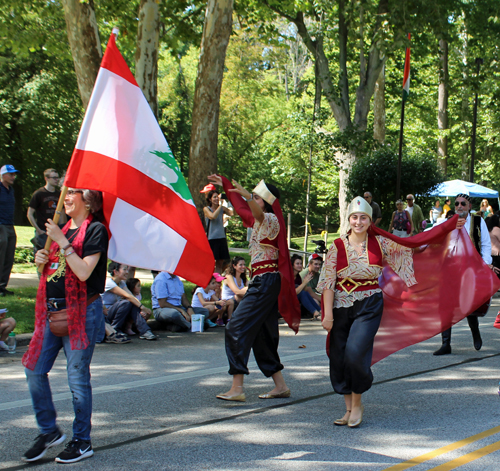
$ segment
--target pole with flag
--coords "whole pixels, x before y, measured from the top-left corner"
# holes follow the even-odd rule
[[[152,111],[145,97],[116,45],[115,36],[118,32],[113,30],[108,43],[69,166],[65,181],[65,187],[102,191],[103,195],[103,211],[110,236],[108,257],[117,262],[147,269],[171,272],[203,287],[209,284],[214,268],[214,257],[186,182]]]
[[[400,128],[399,151],[398,158],[397,175],[396,196],[396,200],[400,198],[401,174],[402,153],[403,141],[404,119],[405,103],[409,95],[410,83],[410,48],[409,45],[406,49],[404,69],[403,87],[402,102],[401,117]],[[411,35],[409,32],[408,36],[408,40],[411,41]]]

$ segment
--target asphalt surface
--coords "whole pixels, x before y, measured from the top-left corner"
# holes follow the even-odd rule
[[[463,321],[453,328],[452,342],[453,354],[435,358],[431,353],[441,344],[439,336],[399,352],[374,365],[375,384],[363,397],[365,408],[364,420],[359,430],[333,426],[333,420],[344,414],[343,398],[332,393],[325,350],[325,334],[318,322],[303,321],[298,336],[285,326],[281,326],[280,354],[285,367],[284,374],[293,395],[290,399],[260,400],[257,395],[272,389],[272,381],[263,377],[252,361],[246,383],[247,403],[233,403],[217,400],[214,395],[226,391],[230,384],[224,347],[224,328],[216,328],[200,334],[158,332],[161,338],[154,343],[137,339],[126,345],[104,344],[97,346],[92,364],[92,382],[94,394],[92,441],[95,456],[70,466],[76,469],[89,470],[145,469],[152,470],[387,470],[465,470],[498,471],[500,467],[500,398],[497,391],[500,378],[500,331],[492,326],[500,304],[497,298],[487,317],[480,321],[484,347],[479,353],[474,350],[467,322]],[[38,434],[20,358],[27,347],[21,347],[15,355],[0,353],[0,470],[35,469],[55,469],[61,466],[53,461],[63,446],[51,448],[40,462],[31,466],[19,460]],[[60,354],[49,376],[60,426],[70,438],[73,412],[66,376],[64,355]]]

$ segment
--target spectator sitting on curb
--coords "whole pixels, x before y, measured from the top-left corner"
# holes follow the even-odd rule
[[[320,303],[310,295],[310,293],[305,289],[314,276],[312,272],[308,271],[304,279],[301,278],[300,273],[303,267],[302,257],[295,253],[291,258],[292,266],[294,272],[296,293],[302,307],[312,316],[310,320],[321,320]]]
[[[314,252],[308,259],[308,268],[304,269],[300,274],[301,279],[304,280],[309,273],[312,274],[312,277],[304,289],[306,291],[312,296],[312,298],[321,303],[321,296],[316,292],[316,288],[319,280],[320,274],[320,270],[322,265],[323,259],[321,256]]]
[[[156,320],[160,323],[165,325],[167,329],[173,332],[189,331],[191,328],[191,316],[196,313],[205,316],[205,324],[214,328],[216,324],[208,320],[209,313],[207,309],[203,308],[193,308],[190,304],[184,291],[184,287],[181,280],[175,275],[167,272],[161,272],[155,278],[151,288],[153,313]]]
[[[209,317],[211,321],[217,316],[216,326],[224,327],[223,315],[227,312],[228,318],[230,320],[234,306],[234,300],[220,300],[216,295],[217,284],[223,282],[221,281],[225,278],[217,273],[213,273],[212,279],[206,288],[196,287],[193,294],[192,303],[193,308],[197,308],[201,307],[207,309],[209,312]]]
[[[151,331],[146,321],[151,314],[151,310],[145,307],[128,289],[126,285],[126,281],[128,277],[128,266],[120,264],[116,262],[111,262],[108,267],[108,271],[111,277],[106,279],[105,291],[102,295],[103,302],[108,311],[107,317],[113,328],[119,331],[124,330],[128,319],[132,320],[140,334],[140,339],[147,340],[156,340],[157,338]]]
[[[12,318],[5,318],[5,313],[0,313],[0,351],[8,351],[8,347],[5,342],[7,340],[8,336],[14,329],[16,325],[16,321]]]

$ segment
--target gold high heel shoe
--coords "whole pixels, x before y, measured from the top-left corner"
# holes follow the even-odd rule
[[[365,406],[361,405],[361,414],[358,420],[352,421],[349,418],[348,424],[347,424],[349,428],[355,428],[359,427],[362,422],[363,419],[364,407]]]
[[[334,425],[340,426],[344,426],[348,424],[348,420],[350,419],[344,419],[343,417],[339,419],[337,419],[334,421]],[[348,410],[345,412],[350,414],[350,412],[352,411]],[[345,418],[345,415],[344,416]]]

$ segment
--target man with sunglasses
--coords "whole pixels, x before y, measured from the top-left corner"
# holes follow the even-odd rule
[[[486,264],[492,269],[491,242],[487,226],[481,216],[471,215],[470,212],[472,207],[471,203],[470,196],[465,194],[458,194],[455,199],[455,213],[458,214],[460,219],[465,219],[465,227],[469,234],[474,245]],[[479,328],[478,316],[484,316],[486,311],[481,309],[472,313],[467,317],[468,323],[472,333],[474,348],[479,351],[482,346],[482,341]],[[434,352],[434,355],[440,355],[451,354],[451,327],[442,333],[442,345],[438,350]]]
[[[54,168],[50,168],[44,171],[45,186],[35,191],[31,198],[28,209],[27,216],[31,224],[35,229],[35,236],[40,235],[45,233],[45,225],[48,218],[53,219],[60,194],[60,191],[57,187],[59,180],[58,172]],[[66,222],[66,217],[63,210],[59,223],[61,224]]]

